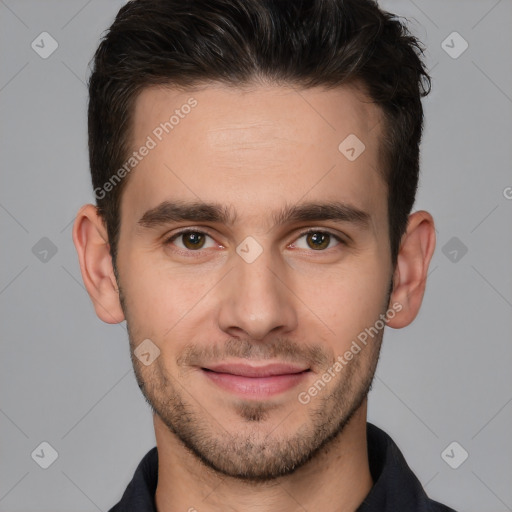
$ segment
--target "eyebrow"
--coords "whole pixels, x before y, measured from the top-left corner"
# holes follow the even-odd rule
[[[210,222],[224,224],[228,226],[233,226],[237,219],[237,214],[226,206],[216,203],[169,201],[165,201],[145,212],[138,222],[140,226],[147,228],[154,228],[174,222],[186,221],[199,222]],[[345,202],[331,201],[323,203],[311,202],[292,205],[287,205],[272,213],[272,220],[276,226],[297,222],[331,220],[351,223],[366,229],[370,223],[370,214]]]

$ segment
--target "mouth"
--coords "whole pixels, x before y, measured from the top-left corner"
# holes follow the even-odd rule
[[[297,386],[307,377],[311,370],[307,367],[283,363],[256,365],[250,365],[246,363],[223,363],[200,368],[202,372],[208,380],[224,390],[248,398],[267,398],[287,391]]]

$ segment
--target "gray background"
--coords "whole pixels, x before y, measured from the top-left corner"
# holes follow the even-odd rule
[[[106,325],[97,318],[83,286],[71,237],[71,224],[80,205],[93,201],[88,172],[86,117],[88,63],[103,31],[110,23],[123,1],[0,0],[0,140],[1,156],[0,221],[2,230],[0,284],[2,332],[0,359],[0,511],[105,511],[118,501],[142,456],[155,444],[151,415],[133,378],[125,325]],[[512,1],[382,1],[383,7],[411,19],[411,28],[427,45],[427,62],[433,76],[433,92],[425,102],[426,126],[423,146],[421,187],[415,209],[428,209],[437,221],[438,241],[422,310],[414,324],[400,331],[387,330],[381,359],[370,398],[369,419],[392,435],[430,495],[462,512],[512,511],[512,387],[511,383],[512,271],[512,172]],[[59,453],[49,469],[42,469],[30,455],[45,440]],[[455,30],[470,44],[467,50],[455,60],[440,45]],[[440,455],[455,440],[470,454],[467,460],[455,470]],[[58,42],[57,50],[44,60],[30,46],[44,30]],[[452,53],[461,50],[461,39],[447,39]],[[453,462],[461,457],[460,447],[449,453]]]

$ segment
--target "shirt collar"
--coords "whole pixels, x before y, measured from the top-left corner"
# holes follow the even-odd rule
[[[368,495],[356,512],[396,512],[396,510],[422,512],[455,512],[454,510],[429,499],[417,478],[407,464],[401,452],[389,435],[371,423],[367,423],[368,454],[370,470],[374,484]],[[158,479],[158,456],[157,447],[153,447],[144,457],[139,464],[132,479],[118,504],[113,507],[109,512],[157,512],[155,501],[155,495]]]
[[[418,479],[409,467],[398,447],[389,435],[371,423],[367,423],[367,437],[369,462],[370,470],[374,484],[368,495],[356,512],[390,512],[399,510],[403,511],[426,512],[456,512],[452,509],[429,499],[422,487]]]

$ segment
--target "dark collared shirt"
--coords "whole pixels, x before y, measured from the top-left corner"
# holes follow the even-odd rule
[[[399,449],[389,435],[374,425],[367,423],[367,431],[369,464],[374,486],[356,512],[455,512],[454,510],[428,498],[419,481],[407,464]],[[156,512],[155,495],[158,478],[158,457],[157,448],[153,447],[144,457],[138,466],[133,477],[119,503],[108,512]]]

